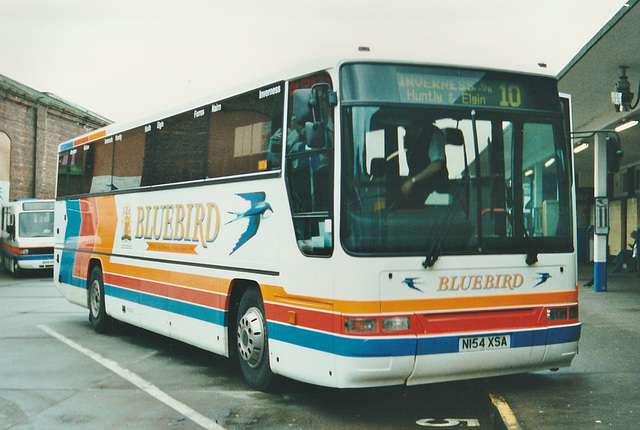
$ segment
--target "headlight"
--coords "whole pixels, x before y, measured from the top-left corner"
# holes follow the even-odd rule
[[[567,308],[550,308],[552,309],[547,309],[547,320],[549,321],[566,320],[567,318]]]
[[[410,317],[393,317],[391,318],[384,318],[382,323],[383,331],[404,331],[409,330],[410,326]]]

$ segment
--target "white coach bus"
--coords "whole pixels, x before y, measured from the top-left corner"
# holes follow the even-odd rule
[[[250,386],[266,390],[274,374],[329,387],[368,387],[465,379],[569,366],[577,352],[581,326],[578,315],[571,148],[555,77],[542,69],[498,69],[489,64],[461,64],[449,61],[421,64],[373,58],[373,53],[363,53],[363,57],[320,62],[314,67],[293,69],[275,79],[220,93],[199,103],[126,126],[112,125],[60,145],[55,226],[55,283],[69,301],[88,308],[91,321],[98,332],[107,331],[113,318],[237,359]]]
[[[24,270],[35,269],[53,269],[53,234],[54,212],[54,200],[21,199],[16,201],[2,204],[2,211],[0,223],[1,241],[2,250],[1,254],[2,264],[5,269],[17,276]]]

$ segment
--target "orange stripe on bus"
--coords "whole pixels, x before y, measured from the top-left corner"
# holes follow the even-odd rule
[[[433,298],[417,300],[357,301],[331,300],[305,296],[288,295],[282,287],[273,287],[273,293],[264,299],[274,302],[321,310],[332,310],[338,313],[353,314],[404,313],[453,310],[509,308],[567,303],[577,303],[577,292],[572,291],[504,295],[495,295],[476,297]]]
[[[553,292],[524,294],[502,295],[493,295],[474,297],[464,297],[436,298],[419,300],[387,301],[382,302],[382,313],[396,313],[420,311],[423,312],[448,310],[479,309],[508,308],[545,305],[577,302],[577,295],[575,291],[565,291],[561,292]]]
[[[106,130],[102,130],[90,135],[89,138],[90,141],[98,139],[106,136]]]
[[[85,136],[74,140],[73,143],[74,147],[88,142],[89,140],[89,136]]]

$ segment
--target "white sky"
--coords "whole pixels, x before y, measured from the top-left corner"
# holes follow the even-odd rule
[[[372,49],[405,53],[409,58],[428,61],[427,51],[434,46],[454,52],[461,43],[473,46],[477,52],[489,51],[510,58],[546,63],[558,73],[622,6],[626,0],[326,0],[319,1],[289,0],[0,0],[0,73],[42,92],[49,92],[115,121],[128,121],[195,100],[224,89],[317,57],[323,57],[339,48],[368,46]]]

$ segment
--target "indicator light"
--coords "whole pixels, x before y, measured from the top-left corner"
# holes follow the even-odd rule
[[[578,306],[573,306],[569,307],[569,319],[578,319],[579,315]]]
[[[345,318],[345,332],[356,332],[360,333],[365,332],[373,332],[377,331],[377,322],[375,318]]]

